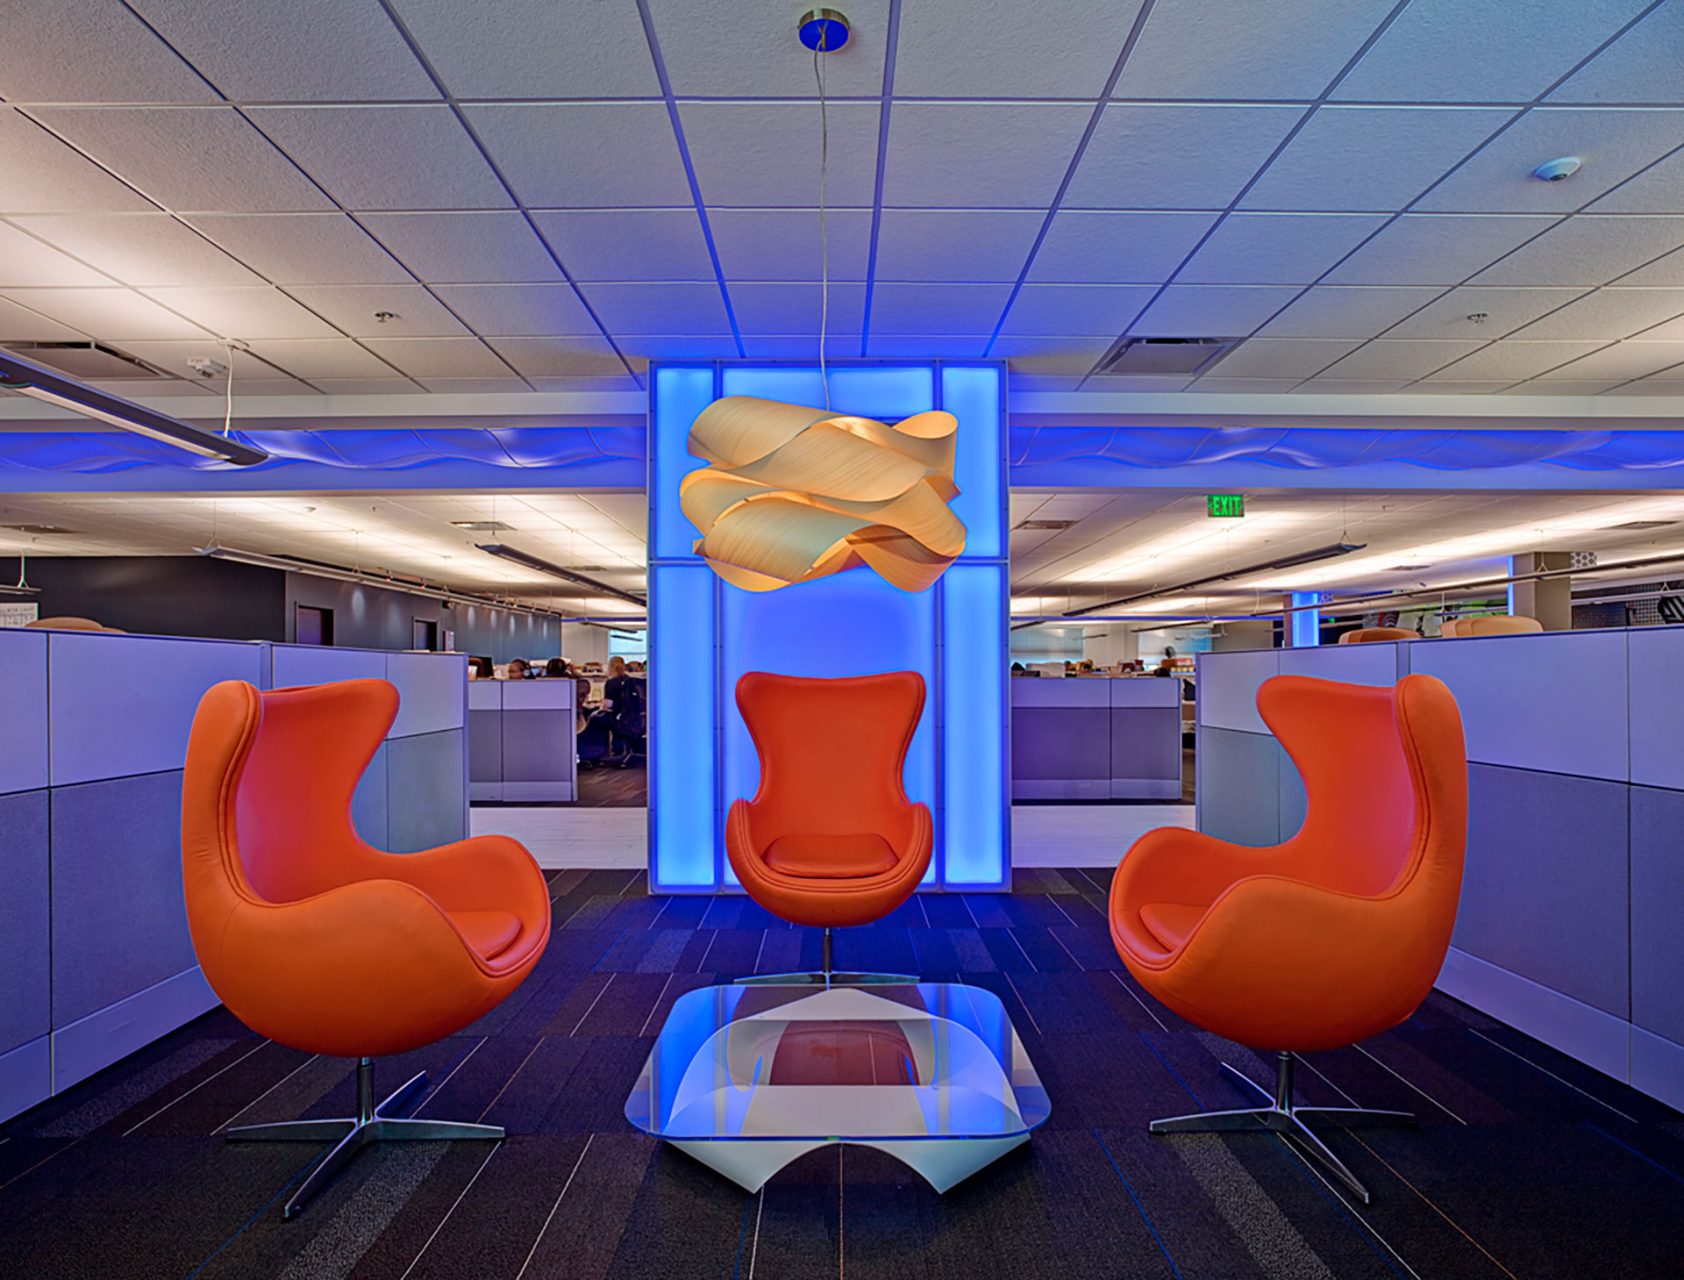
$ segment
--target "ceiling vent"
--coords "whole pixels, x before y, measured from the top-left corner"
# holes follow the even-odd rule
[[[1046,519],[1028,519],[1015,526],[1016,530],[1035,531],[1059,531],[1068,529],[1075,524],[1076,520]]]
[[[516,531],[513,526],[497,520],[460,520],[449,522],[452,526],[466,531],[477,532],[507,532]]]
[[[167,376],[150,365],[117,350],[95,342],[24,342],[6,344],[9,350],[23,357],[83,380],[96,381],[122,379],[160,379]]]
[[[1232,338],[1137,337],[1128,339],[1094,371],[1096,375],[1191,375],[1203,372],[1234,348],[1240,340]]]
[[[25,523],[0,525],[3,529],[33,535],[71,535],[79,532],[55,525]]]
[[[1635,520],[1608,527],[1605,531],[1634,531],[1649,530],[1673,526],[1679,522],[1672,520]]]

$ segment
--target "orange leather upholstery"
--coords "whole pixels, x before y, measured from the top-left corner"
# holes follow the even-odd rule
[[[550,903],[545,879],[524,847],[505,836],[479,837],[400,856],[376,850],[357,836],[351,821],[352,792],[395,719],[398,691],[384,680],[358,680],[319,686],[261,692],[243,681],[219,682],[201,700],[190,737],[183,793],[183,867],[189,930],[206,979],[234,1015],[256,1032],[294,1048],[325,1055],[371,1057],[408,1051],[460,1030],[500,1003],[530,973],[549,941]]]
[[[1112,939],[1127,968],[1150,993],[1195,1025],[1249,1046],[1299,1053],[1351,1044],[1405,1021],[1431,989],[1446,954],[1459,900],[1466,830],[1467,768],[1459,710],[1446,685],[1431,676],[1409,675],[1392,688],[1375,688],[1293,676],[1273,677],[1258,690],[1258,708],[1304,777],[1308,811],[1300,831],[1279,846],[1253,849],[1181,829],[1156,829],[1135,843],[1115,873],[1109,900]]]
[[[1446,619],[1441,628],[1441,637],[1446,638],[1463,638],[1482,636],[1542,633],[1544,629],[1541,622],[1531,617],[1508,615],[1486,615]]]
[[[1344,632],[1339,636],[1338,643],[1343,644],[1413,640],[1419,638],[1416,632],[1396,627],[1370,627]]]
[[[761,778],[755,797],[734,802],[727,823],[727,852],[732,866],[748,894],[779,917],[810,927],[840,927],[866,923],[887,914],[909,897],[927,870],[932,848],[932,824],[928,807],[909,801],[901,781],[905,758],[924,705],[924,682],[916,672],[829,679],[750,673],[737,683],[737,702],[760,757]]]

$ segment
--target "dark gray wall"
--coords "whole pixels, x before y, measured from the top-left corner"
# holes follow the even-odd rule
[[[197,556],[119,557],[30,557],[27,567],[27,580],[42,591],[36,599],[42,617],[71,616],[91,618],[107,626],[133,633],[205,638],[282,641],[284,583],[281,573],[249,565]]]
[[[419,620],[435,622],[442,646],[446,630],[455,632],[455,650],[504,662],[514,657],[545,658],[560,655],[560,619],[536,617],[489,605],[456,605],[383,588],[289,573],[285,575],[284,640],[295,642],[297,605],[333,610],[334,646],[403,650],[412,646],[413,622]]]

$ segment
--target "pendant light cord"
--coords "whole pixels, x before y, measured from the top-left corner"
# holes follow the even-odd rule
[[[826,51],[828,27],[821,27],[819,39],[813,50],[814,73],[818,91],[821,123],[821,139],[818,207],[821,245],[821,316],[819,350],[819,363],[825,408],[828,413],[831,406],[826,355],[828,320],[828,233],[826,205],[828,158],[828,126],[824,75],[821,57]]]

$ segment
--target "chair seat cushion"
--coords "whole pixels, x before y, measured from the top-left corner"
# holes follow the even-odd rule
[[[1138,910],[1141,922],[1157,941],[1167,949],[1173,950],[1182,944],[1208,910],[1207,906],[1178,903],[1147,903]]]
[[[450,917],[469,944],[486,960],[494,959],[509,948],[520,934],[521,919],[513,913],[493,910],[485,911],[451,911]]]
[[[788,834],[773,840],[765,851],[764,860],[769,868],[784,875],[818,879],[847,879],[873,876],[892,870],[899,860],[889,843],[875,833],[844,834]]]

